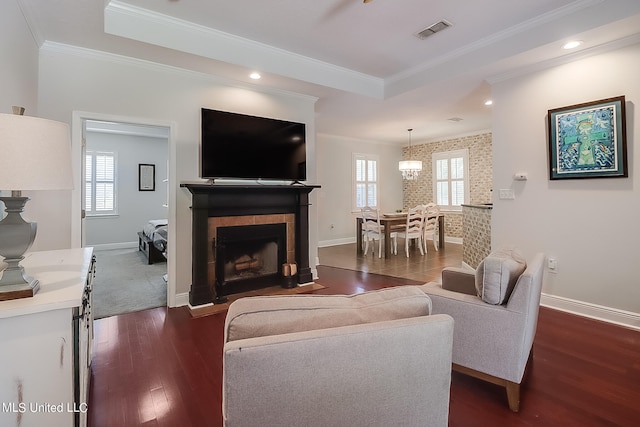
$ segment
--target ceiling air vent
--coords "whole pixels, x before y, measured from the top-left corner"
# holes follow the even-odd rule
[[[452,24],[444,20],[442,20],[415,34],[419,39],[424,39],[451,26]]]

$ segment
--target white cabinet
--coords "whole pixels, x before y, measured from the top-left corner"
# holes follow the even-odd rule
[[[36,252],[29,253],[22,264],[28,274],[39,280],[41,289],[34,297],[0,302],[0,421],[0,425],[25,427],[40,426],[86,426],[86,417],[93,333],[93,316],[91,312],[91,296],[94,265],[92,248]]]

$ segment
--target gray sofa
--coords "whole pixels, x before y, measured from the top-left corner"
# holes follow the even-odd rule
[[[349,296],[303,295],[243,298],[231,304],[225,321],[223,365],[223,416],[226,427],[275,426],[446,426],[448,422],[453,326],[453,319],[447,315],[430,315],[431,299],[417,287],[403,286]]]

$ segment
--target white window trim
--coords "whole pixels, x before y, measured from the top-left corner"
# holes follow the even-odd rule
[[[361,207],[357,207],[356,176],[356,160],[371,160],[376,162],[376,181],[364,181],[367,182],[376,182],[376,198],[377,202],[378,202],[376,206],[369,206],[375,209],[380,207],[380,181],[379,177],[380,169],[380,161],[378,155],[362,153],[352,153],[352,181],[351,185],[352,191],[352,212],[356,213],[361,211]]]
[[[97,212],[94,210],[90,210],[86,209],[86,200],[82,200],[85,207],[86,218],[105,218],[118,216],[118,184],[117,186],[118,178],[117,174],[118,166],[118,160],[117,153],[115,152],[99,150],[92,151],[86,151],[85,156],[91,155],[92,161],[92,166],[91,164],[92,172],[92,207],[95,208],[95,156],[100,154],[113,156],[114,160],[114,176],[113,183],[114,187],[113,194],[113,210]],[[84,180],[86,185],[86,176]]]
[[[470,187],[469,164],[469,151],[466,147],[465,149],[447,151],[445,152],[437,152],[432,154],[432,180],[433,200],[437,202],[437,186],[438,182],[437,177],[437,168],[436,164],[438,160],[448,159],[462,157],[464,164],[464,204],[470,203]],[[459,212],[462,210],[462,206],[453,206],[449,204],[445,206],[441,204],[440,209],[446,212]],[[452,182],[450,178],[448,182]]]

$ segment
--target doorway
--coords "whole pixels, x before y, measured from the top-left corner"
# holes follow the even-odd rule
[[[72,243],[74,247],[93,246],[97,252],[106,250],[127,251],[135,257],[140,269],[153,268],[151,273],[135,272],[144,275],[156,275],[160,268],[164,268],[164,305],[175,306],[175,271],[171,238],[166,240],[166,262],[162,265],[148,266],[142,253],[138,254],[138,234],[149,220],[166,219],[167,236],[172,236],[175,225],[175,208],[172,202],[175,198],[175,191],[170,184],[175,176],[175,163],[174,124],[170,122],[74,111],[72,123],[72,150],[74,158],[74,178],[76,183],[73,194]],[[114,210],[101,217],[94,215],[84,216],[88,206],[87,187],[87,152],[115,153],[115,161],[121,164],[115,177],[116,185],[127,189],[116,196]],[[133,156],[130,150],[119,156],[120,149],[109,150],[109,140],[115,146],[131,146],[138,142],[150,143],[162,141],[164,157],[154,157],[143,149]],[[151,164],[155,173],[152,189],[147,183],[140,188],[139,165],[145,165],[145,173]],[[158,205],[162,209],[146,210],[147,205]],[[98,135],[99,145],[92,144],[92,136]],[[129,258],[127,262],[135,261]]]

